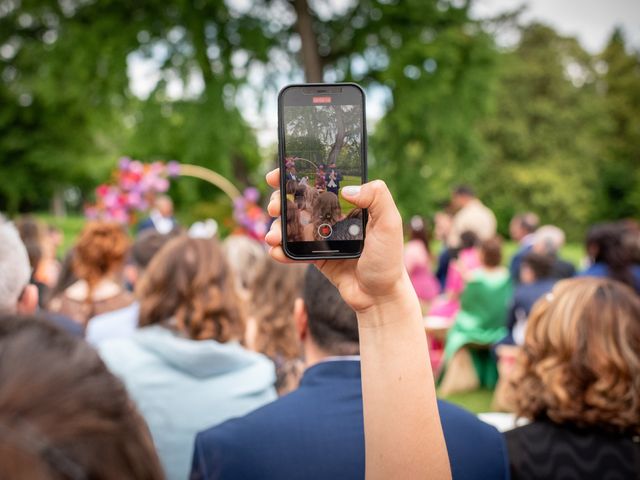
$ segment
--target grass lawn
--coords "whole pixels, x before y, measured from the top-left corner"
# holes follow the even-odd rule
[[[443,399],[460,406],[465,409],[476,414],[491,411],[491,404],[493,396],[493,391],[483,388],[467,393],[453,394],[447,397],[443,397]]]
[[[85,224],[86,220],[83,215],[69,215],[62,217],[56,217],[46,213],[38,213],[34,216],[42,222],[47,224],[55,226],[63,232],[63,243],[58,254],[61,258],[68,250],[73,245]]]
[[[361,177],[357,176],[351,176],[345,175],[340,183],[340,187],[341,189],[346,186],[356,185],[360,185],[362,182]],[[342,211],[345,214],[350,211],[354,206],[348,202],[339,194],[339,200]]]

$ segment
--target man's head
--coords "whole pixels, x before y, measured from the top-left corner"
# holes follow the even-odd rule
[[[468,204],[472,200],[476,198],[475,193],[472,188],[466,185],[460,185],[453,190],[451,200],[451,204],[455,211],[459,210]]]
[[[38,302],[38,293],[35,285],[30,285],[31,270],[27,251],[15,227],[10,223],[0,223],[0,313],[10,313],[31,314],[35,312]]]
[[[536,253],[546,254],[548,255],[555,256],[565,243],[565,234],[560,228],[553,225],[546,225],[541,227],[536,231],[534,240],[533,249]]]
[[[167,242],[178,235],[177,231],[173,231],[167,234],[162,234],[153,229],[146,229],[136,239],[131,249],[131,262],[125,267],[125,277],[133,286],[149,264],[151,260],[161,249]]]
[[[173,216],[174,209],[173,202],[170,197],[164,195],[160,195],[162,196],[157,197],[154,204],[155,209],[163,216],[161,217],[169,218]]]
[[[538,229],[539,223],[539,216],[532,212],[526,212],[514,216],[510,223],[509,229],[511,238],[516,241],[520,241],[525,237],[535,232]]]
[[[309,267],[304,276],[303,299],[297,299],[294,308],[294,314],[297,330],[303,344],[308,364],[328,356],[355,355],[359,353],[359,341],[357,320],[355,313],[342,299],[337,289],[314,267]]]
[[[525,255],[522,261],[520,271],[520,279],[521,283],[526,284],[533,283],[550,277],[553,269],[553,259],[550,255],[537,253],[532,251]]]

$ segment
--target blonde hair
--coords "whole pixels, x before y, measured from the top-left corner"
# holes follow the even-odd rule
[[[584,427],[596,427],[618,432],[640,433],[640,300],[630,288],[616,281],[596,278],[580,278],[559,282],[550,295],[536,303],[529,319],[525,341],[511,381],[515,391],[515,402],[518,415],[534,420],[547,418],[558,424],[568,423]]]
[[[195,239],[182,236],[169,241],[153,258],[136,288],[136,294],[140,300],[140,326],[144,326],[161,323],[173,318],[178,331],[195,340],[213,339],[222,342],[241,339],[244,335],[245,321],[235,289],[234,279],[220,246],[215,239]]]
[[[280,355],[289,359],[300,357],[300,346],[293,318],[293,310],[295,299],[301,296],[306,266],[282,264],[267,256],[258,264],[251,288],[250,307],[251,316],[255,318],[257,325],[257,333],[255,343],[256,350],[272,358]]]

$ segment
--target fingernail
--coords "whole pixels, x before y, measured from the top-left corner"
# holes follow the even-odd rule
[[[354,186],[347,186],[342,189],[342,193],[347,196],[352,197],[359,195],[361,188],[361,187],[356,185]]]

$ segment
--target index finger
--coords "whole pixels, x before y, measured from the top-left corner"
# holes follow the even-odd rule
[[[279,168],[276,168],[266,174],[266,180],[269,185],[274,188],[279,188],[280,184],[280,178]]]

